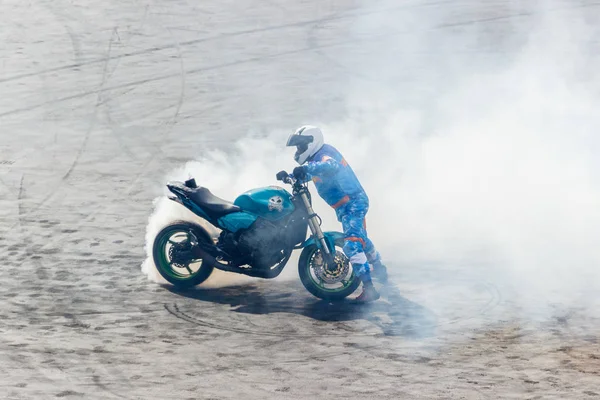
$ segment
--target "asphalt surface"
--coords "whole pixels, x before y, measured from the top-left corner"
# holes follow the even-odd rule
[[[548,398],[591,399],[600,396],[599,319],[581,309],[550,305],[551,313],[538,321],[524,319],[510,289],[464,264],[401,266],[390,260],[391,285],[383,290],[383,300],[366,306],[324,304],[306,292],[293,272],[276,281],[250,280],[241,284],[178,292],[149,280],[139,267],[145,261],[145,233],[155,198],[162,195],[167,174],[212,149],[228,150],[236,139],[248,133],[290,129],[309,120],[336,121],[348,113],[344,98],[350,83],[367,91],[400,88],[391,94],[399,102],[421,104],[453,75],[440,75],[438,67],[451,52],[454,59],[482,66],[500,64],[523,39],[518,32],[530,25],[535,2],[500,1],[342,1],[206,1],[23,1],[4,0],[0,5],[0,136],[0,249],[4,255],[0,278],[0,399],[86,398],[91,399],[291,399]],[[598,4],[590,0],[553,7],[558,15],[582,8],[591,20],[600,17]],[[417,32],[431,41],[429,49],[410,48],[408,39]],[[398,51],[404,54],[402,66],[386,64]]]

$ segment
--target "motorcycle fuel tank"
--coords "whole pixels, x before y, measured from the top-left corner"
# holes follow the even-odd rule
[[[283,188],[275,186],[270,186],[250,190],[242,194],[235,199],[234,204],[238,206],[243,210],[269,220],[277,220],[293,212],[295,208],[291,200],[291,194]]]

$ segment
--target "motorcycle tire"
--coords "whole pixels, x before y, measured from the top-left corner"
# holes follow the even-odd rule
[[[168,260],[170,250],[167,250],[167,244],[174,243],[169,241],[176,233],[182,233],[187,234],[190,230],[194,234],[199,241],[204,241],[208,243],[213,243],[212,239],[206,230],[198,224],[186,221],[176,221],[164,227],[157,235],[153,244],[153,258],[155,266],[162,277],[177,288],[187,288],[196,286],[207,280],[214,270],[213,266],[202,263],[198,269],[186,275],[181,272],[186,271],[190,272],[189,266],[173,266],[174,262]]]
[[[356,291],[360,285],[361,281],[354,273],[346,257],[345,261],[348,265],[349,270],[351,274],[348,284],[344,285],[340,288],[334,289],[325,288],[312,276],[311,271],[312,267],[311,265],[313,257],[316,253],[320,251],[316,245],[312,245],[303,249],[299,258],[298,267],[300,279],[305,288],[313,295],[318,298],[328,301],[341,301]],[[343,254],[342,249],[344,244],[343,239],[335,241],[336,252]]]

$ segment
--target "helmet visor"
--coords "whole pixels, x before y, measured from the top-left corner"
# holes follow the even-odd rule
[[[294,157],[297,162],[301,155],[307,151],[309,145],[313,140],[313,136],[307,136],[293,135],[288,141],[288,146],[296,146],[297,150]]]
[[[308,146],[309,143],[313,142],[314,139],[313,136],[304,136],[296,134],[292,134],[288,139],[286,146],[303,146],[305,150]]]

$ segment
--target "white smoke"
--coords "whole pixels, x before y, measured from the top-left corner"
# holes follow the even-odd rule
[[[351,83],[346,98],[348,116],[337,122],[305,121],[323,127],[327,141],[342,150],[372,198],[367,229],[394,273],[394,266],[417,268],[420,261],[444,264],[466,263],[482,269],[490,278],[513,286],[521,295],[533,297],[542,302],[560,298],[572,305],[596,301],[600,282],[600,185],[596,155],[600,149],[597,130],[600,125],[599,65],[591,54],[591,38],[597,33],[593,25],[585,20],[583,10],[551,8],[547,2],[544,9],[532,9],[523,24],[531,28],[493,55],[507,52],[503,59],[468,58],[469,47],[482,38],[474,32],[434,31],[433,26],[444,21],[445,15],[423,17],[431,9],[404,15],[404,21],[395,16],[397,25],[424,28],[407,35],[393,35],[373,43],[364,42],[364,49],[375,61],[350,64],[349,71],[375,79]],[[273,184],[276,171],[293,168],[292,151],[283,146],[294,125],[261,137],[253,135],[240,139],[228,152],[214,151],[170,175],[168,179],[186,179],[189,173],[219,196],[232,199],[246,189]],[[180,206],[160,200],[148,224],[147,243],[165,223],[178,217]],[[406,84],[400,81],[404,68],[427,95],[410,99],[402,94]],[[385,25],[380,14],[368,14],[352,24],[356,32]],[[324,217],[326,228],[340,230],[331,210],[319,202],[315,208]],[[152,262],[148,258],[142,271],[154,278]],[[428,65],[426,53],[437,55]]]
[[[227,200],[231,201],[244,192],[253,188],[277,184],[275,176],[278,171],[289,167],[289,155],[281,151],[281,140],[271,140],[251,135],[237,141],[227,152],[217,149],[205,152],[205,156],[196,161],[189,162],[184,166],[165,177],[165,181],[172,180],[184,181],[190,177],[194,177],[198,185],[209,188],[213,194]],[[217,236],[219,230],[181,205],[166,198],[167,189],[165,187],[165,195],[154,200],[154,213],[150,216],[146,230],[146,249],[147,257],[142,266],[142,270],[152,281],[164,283],[166,282],[159,274],[152,258],[152,244],[159,231],[168,224],[178,220],[186,220],[195,222],[206,228],[213,236]],[[209,279],[201,285],[208,287],[235,285],[251,281],[256,278],[246,277],[242,275],[215,270]],[[290,265],[297,261],[297,254],[289,260],[289,264],[280,277],[289,277],[292,269]]]

